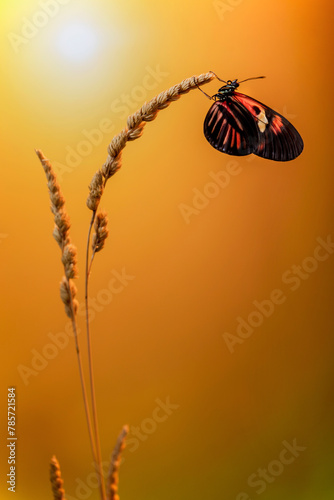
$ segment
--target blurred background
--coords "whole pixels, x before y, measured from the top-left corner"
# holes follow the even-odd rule
[[[120,474],[120,499],[213,499],[328,500],[334,498],[333,461],[333,272],[334,268],[333,167],[329,149],[332,139],[333,107],[329,94],[334,73],[330,61],[333,6],[329,1],[247,0],[142,2],[95,0],[20,0],[1,4],[2,46],[2,155],[0,208],[1,294],[1,498],[9,498],[5,476],[8,472],[6,440],[7,386],[17,387],[17,500],[52,499],[48,476],[49,460],[54,453],[60,462],[68,500],[98,499],[82,401],[73,339],[57,289],[63,273],[58,247],[52,237],[53,224],[44,173],[33,149],[40,147],[56,169],[72,224],[71,236],[79,255],[78,299],[83,303],[85,242],[91,214],[85,205],[90,179],[106,159],[108,143],[126,125],[126,117],[155,95],[190,76],[213,70],[224,80],[266,75],[267,79],[245,82],[240,90],[287,116],[301,133],[306,147],[300,158],[288,163],[271,162],[257,157],[232,158],[213,149],[203,137],[203,121],[211,104],[197,89],[182,97],[146,126],[142,138],[124,148],[122,169],[109,181],[100,207],[108,212],[110,234],[103,252],[97,255],[91,278],[92,329],[97,397],[103,460],[107,463],[122,424],[129,423],[130,435]],[[79,311],[80,340],[86,365],[83,309]],[[221,84],[215,80],[202,88],[212,96]]]

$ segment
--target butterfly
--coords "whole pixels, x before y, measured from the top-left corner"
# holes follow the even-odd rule
[[[256,78],[249,78],[238,83],[237,79],[225,81],[215,75],[218,79],[226,84],[219,89],[217,94],[210,96],[198,87],[208,98],[215,101],[207,113],[204,123],[204,134],[209,143],[216,149],[229,155],[244,156],[252,153],[263,158],[278,161],[287,161],[292,160],[299,156],[303,149],[303,141],[300,135],[293,125],[284,117],[277,112],[260,102],[248,96],[235,91],[240,83]]]

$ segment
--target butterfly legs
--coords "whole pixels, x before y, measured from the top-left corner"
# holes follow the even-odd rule
[[[212,100],[214,97],[215,96],[211,96],[209,95],[201,89],[198,85],[195,80],[195,77],[193,77],[193,80],[195,84],[199,91],[200,90],[208,99]]]
[[[217,100],[214,98],[218,96],[218,94],[216,94],[212,96],[210,96],[201,89],[195,81],[195,79],[194,77],[194,82],[199,90],[209,99],[212,100]],[[218,80],[224,83],[231,83],[229,82],[231,81],[227,82],[221,79],[217,76],[217,74],[212,71],[210,71]]]

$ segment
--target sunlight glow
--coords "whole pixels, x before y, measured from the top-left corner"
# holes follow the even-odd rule
[[[73,63],[82,63],[92,58],[96,54],[98,47],[98,36],[91,26],[82,22],[80,23],[72,23],[62,28],[57,37],[56,42],[56,46],[59,53],[62,57]]]

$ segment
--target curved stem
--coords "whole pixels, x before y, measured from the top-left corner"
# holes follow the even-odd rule
[[[87,423],[92,453],[95,464],[96,462],[96,449],[93,437],[92,426],[90,416],[87,394],[85,382],[83,372],[81,356],[79,347],[78,338],[77,327],[75,318],[73,304],[72,295],[70,292],[70,297],[72,316],[71,321],[72,319],[72,326],[74,335],[75,345],[77,356],[81,386],[84,404]],[[66,277],[68,286],[70,290],[69,281]]]
[[[196,77],[189,78],[165,91],[161,93],[150,101],[145,103],[142,108],[128,118],[127,123],[127,127],[119,134],[113,138],[108,148],[108,158],[101,170],[96,173],[92,180],[90,187],[90,194],[87,201],[87,207],[93,211],[88,234],[86,256],[85,296],[86,312],[86,323],[89,367],[91,394],[92,406],[95,440],[99,470],[100,487],[102,499],[104,500],[105,490],[103,482],[100,445],[99,439],[93,373],[93,369],[89,323],[88,298],[88,283],[95,252],[93,251],[90,263],[89,262],[89,249],[91,232],[92,228],[103,191],[109,178],[120,168],[120,155],[128,140],[135,140],[141,136],[146,122],[154,120],[159,111],[166,108],[169,104],[191,90],[211,81],[215,76],[210,72]],[[97,193],[95,188],[101,189],[103,185],[103,188],[100,193],[100,197],[97,200]],[[102,185],[101,185],[101,178],[104,178]],[[100,172],[100,176],[96,175]]]
[[[91,399],[93,419],[94,432],[96,451],[96,464],[98,476],[101,499],[105,500],[105,487],[103,475],[102,464],[101,450],[98,425],[95,390],[93,367],[91,340],[90,329],[89,327],[88,290],[89,277],[91,265],[88,265],[89,257],[89,249],[91,233],[97,211],[93,211],[88,233],[86,250],[85,291],[86,326],[87,341],[89,372]]]
[[[90,415],[90,411],[88,401],[86,386],[83,372],[82,363],[79,345],[77,327],[74,308],[73,302],[73,298],[70,286],[70,281],[67,277],[65,272],[65,279],[66,279],[69,292],[70,300],[71,315],[72,327],[74,335],[75,346],[77,357],[81,387],[85,411],[89,437],[93,459],[96,465],[97,461],[96,448],[94,440]],[[62,256],[64,252],[64,242],[62,242]]]
[[[95,248],[92,253],[91,260],[90,258],[90,263],[88,269],[88,274],[90,274],[91,270],[91,269],[95,255],[96,251],[95,250]]]

